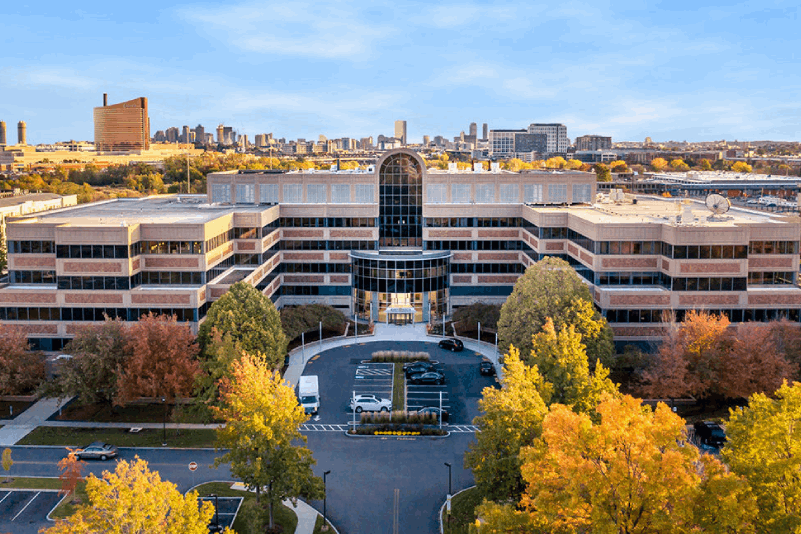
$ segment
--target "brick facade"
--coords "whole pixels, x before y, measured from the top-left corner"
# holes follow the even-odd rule
[[[97,304],[103,303],[114,304],[123,304],[123,297],[121,294],[109,293],[83,292],[79,293],[65,293],[64,296],[65,303],[72,304],[90,303]]]
[[[658,258],[633,258],[629,257],[627,258],[603,258],[602,263],[603,267],[609,269],[618,269],[622,268],[639,269],[656,269],[658,265]]]
[[[63,271],[66,273],[111,273],[115,274],[124,272],[123,267],[121,262],[99,262],[95,261],[79,262],[70,261],[63,264]]]
[[[609,296],[609,302],[611,306],[630,306],[634,307],[645,306],[670,306],[670,295],[640,295],[636,294],[632,295],[613,294]]]
[[[741,263],[737,262],[709,262],[683,261],[680,265],[680,272],[683,274],[739,274],[741,271]]]

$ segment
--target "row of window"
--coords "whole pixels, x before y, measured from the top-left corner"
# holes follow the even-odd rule
[[[377,219],[373,217],[361,218],[337,218],[331,217],[327,218],[323,217],[295,217],[293,218],[287,217],[285,218],[280,218],[280,227],[285,228],[355,228],[359,227],[370,228],[377,226]]]
[[[280,270],[285,273],[351,273],[351,263],[282,263],[280,266]]]
[[[295,250],[376,250],[376,241],[357,241],[347,240],[343,241],[305,240],[282,240],[280,243],[280,250]]]
[[[234,239],[234,229],[230,229],[216,236],[205,241],[205,251],[209,252],[213,250],[231,240]]]
[[[659,309],[622,309],[618,310],[609,309],[601,311],[609,323],[662,323],[669,322],[674,319],[679,322],[683,321],[688,310],[681,309],[677,310]],[[785,319],[795,322],[801,321],[801,310],[797,309],[710,309],[705,311],[711,314],[725,316],[731,323],[750,322],[762,322]]]
[[[451,263],[451,272],[455,274],[470,274],[474,273],[481,274],[522,274],[525,270],[523,265],[519,263],[489,263],[485,264],[477,263]]]
[[[143,315],[150,313],[161,315],[175,315],[178,321],[183,322],[189,321],[196,322],[206,314],[209,305],[205,305],[199,308],[65,308],[23,307],[0,307],[0,321],[104,321],[106,317],[113,319],[119,318],[125,321],[137,321]]]
[[[434,218],[424,218],[424,224],[426,227],[437,228],[461,228],[492,227],[516,228],[521,226],[522,219],[518,217],[462,217],[456,218],[436,217]]]
[[[279,290],[273,295],[284,296],[351,296],[351,286],[329,286],[311,285],[309,286],[281,286]]]
[[[498,240],[475,240],[471,241],[467,240],[462,241],[456,240],[451,240],[447,241],[425,241],[425,250],[468,250],[483,251],[492,250],[496,251],[503,250],[508,251],[523,250],[525,246],[524,242],[517,240],[502,241]]]
[[[449,200],[447,184],[427,184],[426,195],[428,203],[469,203],[473,202],[481,204],[492,203],[501,203],[512,204],[520,202],[520,185],[515,183],[501,184],[497,185],[498,196],[496,201],[496,184],[492,183],[476,184],[472,186],[470,184],[459,183],[451,184]],[[529,204],[556,203],[566,203],[570,200],[574,203],[587,203],[592,201],[592,184],[572,184],[572,198],[568,199],[568,184],[547,184],[547,199],[543,194],[545,190],[543,184],[524,184],[522,202]],[[471,197],[471,187],[475,188]]]
[[[328,184],[307,184],[305,189],[306,195],[304,200],[304,191],[303,184],[283,184],[283,203],[298,203],[323,204],[328,203],[327,192]],[[351,197],[351,184],[332,184],[331,189],[331,202],[336,204],[359,203],[375,203],[375,184],[354,184],[353,197]],[[256,204],[256,184],[236,184],[234,203]],[[259,204],[279,204],[279,184],[259,184]],[[211,202],[216,203],[232,203],[231,195],[232,189],[230,184],[211,184]]]
[[[261,265],[266,262],[280,250],[276,247],[274,242],[274,246],[260,254],[244,254],[238,253],[234,255],[236,265],[247,265],[256,266]]]
[[[9,271],[9,282],[12,284],[56,284],[56,275],[55,271],[18,271]]]
[[[748,272],[748,285],[789,285],[795,283],[793,272]]]

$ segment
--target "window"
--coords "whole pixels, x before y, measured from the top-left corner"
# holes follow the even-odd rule
[[[279,201],[278,188],[278,184],[260,184],[260,203],[265,204],[277,204]]]
[[[540,184],[524,184],[524,197],[523,201],[526,203],[543,203],[543,186]]]
[[[302,203],[302,184],[284,184],[283,189],[283,201],[286,203]]]
[[[255,203],[255,184],[236,184],[236,203],[242,203],[251,204]]]
[[[577,203],[581,202],[584,203],[588,203],[592,201],[591,194],[591,184],[573,184],[572,189],[572,202]]]
[[[470,184],[451,184],[451,203],[469,203],[471,199],[471,188]]]
[[[519,188],[518,184],[500,184],[499,190],[500,202],[503,203],[517,203],[519,195]]]
[[[548,184],[548,203],[567,203],[567,184]]]
[[[231,188],[230,184],[212,184],[212,203],[231,203]]]
[[[490,203],[494,203],[495,198],[494,191],[494,184],[476,184],[476,203],[480,203],[485,204]]]
[[[327,201],[327,188],[325,184],[307,184],[307,192],[306,203],[321,204],[325,204]]]
[[[375,203],[375,188],[373,184],[355,184],[355,203],[364,204]]]
[[[446,184],[428,184],[427,189],[427,201],[430,203],[447,203],[447,191]]]
[[[350,192],[350,184],[331,184],[332,196],[332,203],[351,203]]]

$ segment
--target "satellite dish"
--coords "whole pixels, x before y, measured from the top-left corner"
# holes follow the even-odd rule
[[[705,203],[708,209],[716,215],[721,215],[725,213],[730,209],[731,205],[730,201],[725,197],[719,194],[711,194],[706,197]]]

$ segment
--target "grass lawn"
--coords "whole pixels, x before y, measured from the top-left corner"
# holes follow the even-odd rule
[[[323,524],[323,519],[322,515],[318,515],[316,519],[315,525],[314,529],[313,534],[322,534],[323,532],[322,528]],[[334,531],[330,522],[326,521],[328,528],[327,532],[334,532]]]
[[[0,490],[5,489],[61,489],[61,481],[57,478],[23,477],[11,477],[11,482],[6,484],[5,480],[8,478],[3,475],[0,479]],[[5,476],[5,471],[1,473]]]
[[[231,483],[223,482],[213,482],[200,485],[195,489],[200,497],[211,494],[215,494],[221,497],[243,497],[247,500],[255,500],[256,496],[253,492],[235,490],[231,489]],[[277,525],[282,525],[284,534],[289,534],[294,533],[297,525],[297,517],[295,513],[292,509],[281,504],[274,510],[274,519]],[[246,524],[246,520],[241,514],[237,514],[233,527],[238,534],[247,534],[249,531]]]
[[[54,420],[75,421],[110,422],[127,422],[134,423],[139,422],[160,423],[164,421],[165,413],[165,406],[157,403],[143,404],[134,404],[113,407],[103,404],[93,404],[83,405],[73,402],[63,408],[60,415],[55,415]],[[168,422],[203,423],[211,422],[192,412],[189,405],[167,405],[166,419]]]
[[[393,393],[392,404],[393,410],[406,410],[405,393],[405,376],[403,368],[403,363],[394,363]]]
[[[84,481],[78,483],[75,494],[72,499],[63,499],[53,511],[51,514],[51,519],[62,519],[70,516],[76,512],[78,505],[88,503],[88,497],[86,493],[86,482]],[[76,501],[73,505],[73,498]],[[56,479],[60,483],[61,482]]]
[[[118,447],[161,447],[163,436],[162,429],[144,429],[137,433],[131,433],[126,429],[107,428],[99,429],[52,427],[38,427],[20,441],[19,445],[83,446],[96,441],[107,442]],[[213,448],[216,434],[214,429],[167,429],[167,443],[169,447],[182,448]]]
[[[443,509],[443,522],[445,534],[467,534],[469,531],[469,525],[474,522],[476,518],[474,512],[475,509],[482,501],[476,488],[471,488],[452,498],[452,510],[451,517],[448,519],[447,510]]]

